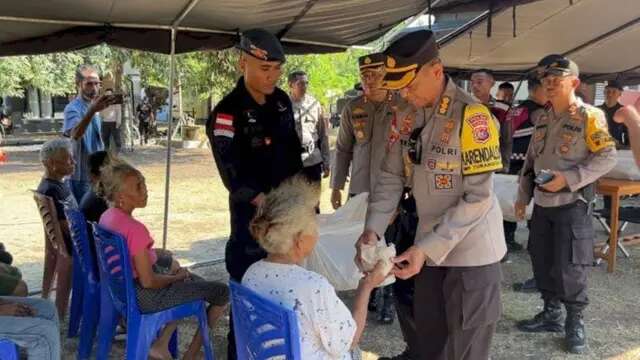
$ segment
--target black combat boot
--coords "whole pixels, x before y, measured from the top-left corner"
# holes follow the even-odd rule
[[[572,306],[566,306],[567,311],[567,315],[565,323],[565,340],[567,351],[574,354],[582,354],[586,349],[587,343],[582,311]]]
[[[378,308],[378,292],[379,292],[377,288],[374,288],[370,295],[370,296],[368,304],[368,311],[371,312],[376,312]]]
[[[534,318],[517,322],[517,327],[520,331],[527,332],[563,332],[562,317],[562,310],[559,301],[545,301],[544,307],[543,311],[534,316]]]

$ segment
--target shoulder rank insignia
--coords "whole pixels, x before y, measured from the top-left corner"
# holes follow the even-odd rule
[[[449,96],[443,96],[443,97],[441,100],[439,105],[437,114],[440,115],[445,115],[450,107],[451,99]]]

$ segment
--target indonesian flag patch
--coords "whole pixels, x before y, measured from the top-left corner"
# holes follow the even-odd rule
[[[214,128],[214,136],[222,136],[230,138],[234,137],[235,130],[233,126],[233,116],[228,114],[218,113],[216,116],[216,120]]]

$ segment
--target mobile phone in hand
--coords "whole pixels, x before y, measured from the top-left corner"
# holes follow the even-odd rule
[[[123,94],[119,93],[121,94],[112,94],[111,97],[111,104],[123,104],[124,98]]]
[[[545,184],[549,182],[554,179],[555,176],[553,172],[549,170],[541,170],[534,180],[535,183],[540,186]]]

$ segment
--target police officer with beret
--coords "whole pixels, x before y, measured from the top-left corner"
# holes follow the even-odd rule
[[[363,56],[358,59],[361,83],[363,94],[349,101],[343,109],[340,120],[340,126],[336,142],[336,153],[332,171],[331,186],[333,190],[331,200],[334,210],[342,205],[342,192],[349,174],[349,184],[348,193],[350,197],[364,192],[371,193],[380,174],[383,160],[387,150],[387,143],[391,129],[395,126],[411,126],[412,120],[408,117],[403,123],[397,124],[398,113],[405,111],[409,105],[395,94],[388,90],[379,88],[384,76],[384,63],[386,56],[380,52]],[[393,323],[393,309],[394,301],[403,337],[407,345],[404,352],[392,358],[379,358],[399,360],[417,359],[415,325],[413,319],[413,279],[408,280],[397,280],[394,284],[382,288],[381,306],[377,306],[376,297],[372,295],[369,306],[370,311],[378,311],[378,322],[385,324]],[[417,222],[415,211],[415,202],[410,195],[410,190],[406,189],[406,195],[401,202],[394,223],[387,228],[385,235],[386,241],[395,243],[397,250],[404,250],[413,244]]]
[[[239,65],[243,75],[238,81],[234,89],[217,104],[208,120],[206,128],[217,167],[223,182],[229,193],[229,204],[231,223],[231,234],[226,246],[225,257],[226,268],[233,280],[239,282],[249,266],[266,256],[265,252],[252,237],[249,231],[249,224],[257,208],[264,202],[265,194],[285,180],[302,170],[301,152],[302,148],[296,131],[291,103],[288,94],[275,86],[282,72],[281,67],[285,60],[283,48],[275,36],[262,29],[253,29],[243,33],[238,47],[241,51]],[[236,359],[235,346],[232,329],[229,335],[229,359]]]
[[[573,61],[560,55],[549,55],[538,62],[537,70],[551,105],[534,113],[532,118],[535,128],[521,175],[518,196],[515,207],[517,217],[523,218],[526,206],[533,197],[534,204],[528,248],[531,256],[535,280],[544,302],[544,310],[531,319],[517,323],[519,329],[526,332],[565,332],[565,343],[567,351],[580,354],[586,350],[586,337],[583,319],[583,311],[588,304],[587,289],[587,273],[594,260],[593,249],[594,232],[590,211],[594,198],[594,182],[615,166],[616,160],[615,144],[608,131],[605,115],[601,110],[584,103],[574,93],[580,84],[578,67]],[[563,328],[561,303],[565,306],[567,313]]]
[[[622,95],[623,89],[622,85],[617,81],[613,80],[608,82],[604,90],[605,100],[599,107],[605,114],[610,134],[615,141],[620,145],[625,146],[629,146],[629,137],[628,132],[625,126],[614,121],[614,114],[624,106],[618,102]]]
[[[389,149],[369,203],[364,231],[358,243],[374,244],[384,232],[397,207],[407,176],[404,168],[410,169],[412,190],[417,204],[419,223],[414,245],[392,260],[395,264],[393,272],[400,279],[415,278],[414,313],[419,343],[419,359],[487,359],[496,324],[501,314],[500,285],[501,275],[500,260],[506,253],[500,207],[493,191],[493,172],[502,168],[499,139],[499,126],[489,109],[460,88],[445,74],[433,33],[427,30],[419,30],[402,35],[386,49],[384,88],[400,90],[401,95],[417,108],[413,124],[407,129],[393,129],[388,138]]]

